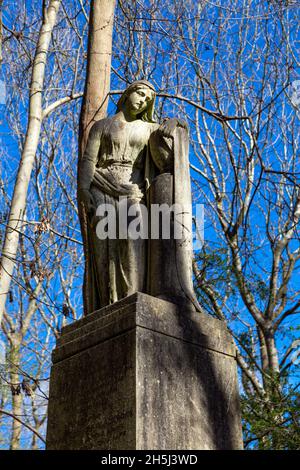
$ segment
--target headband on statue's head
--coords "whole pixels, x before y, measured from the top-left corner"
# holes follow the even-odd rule
[[[153,98],[149,102],[149,104],[145,110],[141,114],[137,116],[138,119],[142,119],[143,121],[152,122],[156,122],[153,120],[154,106],[156,93],[154,87],[149,81],[145,80],[137,80],[130,84],[125,90],[118,101],[117,106],[117,112],[121,111],[122,107],[125,102],[128,95],[133,91],[138,88],[146,87],[150,89],[153,93]]]

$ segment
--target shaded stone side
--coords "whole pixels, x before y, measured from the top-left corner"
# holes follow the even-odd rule
[[[237,392],[236,365],[232,357],[211,351],[190,343],[147,330],[141,329],[137,335],[137,449],[200,449],[204,450],[231,449],[238,449],[242,448],[239,400]]]
[[[47,449],[64,450],[130,449],[136,449],[135,358],[135,330],[113,338],[53,365],[50,380],[50,392],[47,437]]]
[[[47,441],[47,449],[105,449],[109,450],[156,449],[240,449],[242,444],[235,352],[231,337],[221,322],[204,314],[181,312],[174,304],[143,294],[137,293],[111,306],[98,311],[64,328],[53,354],[53,364],[51,373]]]

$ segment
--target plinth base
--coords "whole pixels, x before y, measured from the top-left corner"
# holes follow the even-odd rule
[[[223,323],[205,314],[182,312],[173,304],[139,292],[108,307],[102,309],[64,328],[53,354],[53,364],[51,373],[47,439],[47,449],[147,450],[152,449],[166,450],[227,449],[242,449],[242,442],[235,351],[231,338]]]

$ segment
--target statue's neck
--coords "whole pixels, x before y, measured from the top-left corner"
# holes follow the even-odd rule
[[[136,120],[137,119],[135,115],[133,115],[125,109],[122,110],[118,112],[120,113],[117,113],[116,118],[127,122],[131,122]]]

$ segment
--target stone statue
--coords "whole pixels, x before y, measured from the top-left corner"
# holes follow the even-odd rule
[[[153,120],[155,97],[155,90],[152,84],[145,80],[140,80],[132,83],[124,92],[118,102],[116,114],[95,123],[91,129],[85,152],[79,167],[78,182],[78,198],[80,206],[81,223],[85,252],[84,302],[86,315],[138,291],[176,303],[186,310],[200,309],[192,287],[192,243],[191,196],[188,153],[188,132],[186,124],[177,119],[167,119],[160,125]],[[175,238],[172,230],[170,239],[164,239],[161,235],[153,239],[149,236],[136,238],[120,236],[119,215],[125,204],[128,213],[127,228],[132,220],[130,213],[139,213],[139,222],[141,230],[150,234],[151,217],[143,208],[149,208],[154,204],[176,204],[182,207],[180,223],[183,228],[181,238]],[[105,213],[98,214],[97,207],[114,207],[118,235],[114,237],[99,237],[97,225]],[[173,230],[175,221],[171,218]]]

